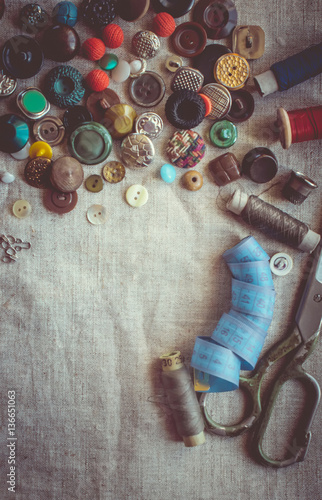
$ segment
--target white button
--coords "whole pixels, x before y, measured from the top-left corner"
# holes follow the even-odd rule
[[[288,274],[291,270],[293,266],[293,263],[292,259],[288,254],[284,253],[276,253],[270,260],[270,268],[273,273],[278,276],[284,276]]]
[[[18,200],[14,203],[13,208],[13,214],[18,218],[24,218],[30,215],[31,211],[31,206],[29,202],[25,200]]]
[[[112,80],[118,83],[119,83],[123,82],[129,78],[131,70],[130,65],[127,61],[122,60],[118,62],[117,66],[113,69],[111,74]]]
[[[11,153],[11,155],[14,159],[19,160],[24,160],[28,158],[29,158],[29,153],[30,145],[29,140],[26,145],[19,151],[15,153]]]
[[[14,175],[8,172],[3,172],[1,175],[0,179],[2,182],[7,184],[12,183],[15,179]]]
[[[145,205],[148,200],[148,192],[144,186],[138,185],[131,185],[133,186],[129,187],[126,193],[126,200],[130,206],[135,207],[139,207]]]
[[[95,225],[99,225],[103,224],[107,221],[108,215],[107,217],[107,212],[105,207],[101,205],[92,205],[87,211],[87,218],[90,223]]]

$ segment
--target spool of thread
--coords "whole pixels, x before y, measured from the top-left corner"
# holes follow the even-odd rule
[[[204,423],[200,408],[189,373],[184,365],[182,356],[180,351],[175,351],[168,354],[163,355],[159,358],[162,360],[162,382],[163,386],[166,391],[169,405],[172,411],[178,433],[182,437],[186,447],[193,447],[205,443],[204,428]]]
[[[279,136],[281,144],[284,149],[288,149],[292,144],[307,141],[321,139],[322,137],[322,105],[319,106],[306,108],[287,112],[284,108],[280,107],[277,111],[277,125],[279,129]]]
[[[254,77],[254,80],[258,91],[263,97],[277,91],[282,91],[287,90],[292,87],[307,80],[312,77],[316,76],[322,72],[322,43],[311,46],[301,52],[290,57],[282,61],[273,64],[269,70]]]
[[[244,221],[263,232],[265,234],[281,242],[289,245],[302,251],[311,253],[319,243],[321,236],[310,229],[307,225],[272,205],[253,195],[250,196],[237,189],[231,199],[227,204],[227,208],[234,213],[241,216]]]

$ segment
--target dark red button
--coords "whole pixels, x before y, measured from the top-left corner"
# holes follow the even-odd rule
[[[215,82],[214,73],[214,68],[215,64],[220,57],[225,54],[226,54],[232,51],[223,45],[215,43],[206,46],[204,50],[194,59],[193,63],[193,67],[199,70],[204,76],[204,85],[210,83]]]
[[[202,25],[207,32],[208,38],[218,40],[227,37],[233,30],[237,23],[237,12],[233,0],[200,0],[197,4],[193,12],[193,20]]]
[[[44,50],[45,56],[49,59],[59,62],[66,62],[72,59],[78,54],[80,47],[80,40],[77,32],[70,26],[63,24],[57,24],[46,29],[43,35],[42,45]]]
[[[155,12],[166,12],[173,16],[174,18],[178,18],[188,13],[192,8],[196,0],[152,0],[152,5]]]
[[[252,95],[248,91],[244,90],[237,90],[231,92],[232,101],[232,105],[230,110],[227,116],[227,118],[233,122],[237,123],[246,121],[248,119],[252,116],[254,109],[254,99]]]
[[[206,45],[207,41],[207,36],[206,32],[203,27],[199,24],[194,22],[187,22],[178,26],[174,32],[171,37],[172,42],[175,52],[180,55],[186,57],[193,57],[199,55],[204,49]]]
[[[47,208],[52,211],[61,214],[67,213],[73,210],[77,203],[78,197],[76,191],[68,193],[63,193],[58,191],[52,190],[48,190],[45,195],[45,199],[44,202]]]
[[[149,0],[118,0],[116,6],[118,15],[124,20],[129,22],[133,22],[138,20],[142,18],[147,12],[149,8],[150,2]]]

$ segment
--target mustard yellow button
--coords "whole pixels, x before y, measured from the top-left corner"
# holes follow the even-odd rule
[[[43,141],[38,141],[36,142],[30,146],[29,153],[30,158],[43,157],[50,159],[51,159],[53,155],[51,146],[47,143]]]
[[[103,188],[103,180],[101,176],[95,174],[88,177],[85,182],[85,186],[87,189],[88,190],[92,192],[100,192]]]
[[[236,53],[228,53],[220,57],[217,61],[214,68],[214,76],[217,82],[232,90],[238,89],[244,86],[250,74],[250,69],[247,60],[243,57]]]
[[[21,219],[26,217],[30,215],[31,211],[31,207],[30,203],[26,200],[18,200],[14,203],[13,208],[13,213],[16,217]]]
[[[148,200],[148,192],[144,186],[138,185],[131,185],[126,192],[126,200],[129,205],[133,207],[139,207],[145,205]]]

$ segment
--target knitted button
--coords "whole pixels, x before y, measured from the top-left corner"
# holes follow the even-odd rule
[[[198,164],[205,154],[206,148],[204,141],[198,133],[192,130],[182,130],[180,131],[176,131],[170,139],[167,146],[166,151],[170,159],[171,163],[180,168],[191,168]]]
[[[206,85],[202,88],[201,93],[207,96],[210,100],[212,105],[211,110],[208,117],[212,119],[221,119],[230,111],[232,100],[230,92],[226,88],[221,85],[215,83],[211,83]]]
[[[95,92],[90,95],[87,100],[86,105],[87,109],[93,115],[93,120],[97,122],[101,122],[107,109],[116,104],[120,104],[120,100],[117,94],[113,90],[109,89],[105,89],[104,91],[100,92]]]
[[[29,216],[31,212],[31,207],[30,203],[26,200],[17,200],[12,207],[13,213],[16,217],[21,219]]]
[[[214,73],[213,74],[215,64],[219,58],[223,55],[232,52],[228,48],[221,44],[213,43],[214,44],[207,45],[200,55],[194,58],[193,63],[193,67],[199,70],[204,76],[204,84],[215,82]]]
[[[115,104],[115,105],[106,110],[104,117],[101,122],[111,135],[113,139],[119,139],[133,131],[134,121],[137,115],[133,107],[127,104]]]
[[[166,117],[171,124],[179,129],[190,129],[195,127],[201,123],[205,116],[206,112],[206,106],[201,96],[196,92],[189,90],[179,90],[174,92],[169,97],[166,103],[165,108]]]
[[[161,178],[167,183],[173,183],[176,177],[176,171],[173,165],[169,164],[165,164],[161,166],[160,172]]]
[[[196,69],[184,66],[184,67],[179,68],[175,74],[171,83],[171,90],[173,91],[186,89],[191,90],[198,92],[201,90],[203,83],[204,78],[202,74]]]
[[[89,122],[93,120],[93,118],[91,114],[86,107],[77,105],[69,108],[65,112],[63,118],[63,123],[67,132],[69,133],[75,128],[85,122]]]
[[[101,176],[95,174],[88,177],[85,182],[85,186],[88,191],[93,192],[100,192],[103,188],[103,180]]]
[[[148,199],[148,192],[144,186],[140,185],[132,185],[127,189],[126,194],[126,200],[129,205],[133,207],[140,207],[147,203]]]
[[[217,61],[214,70],[214,75],[217,82],[223,85],[232,90],[236,90],[244,86],[249,76],[250,72],[249,64],[246,59],[238,54],[232,53],[221,56]]]
[[[163,98],[165,93],[165,84],[161,76],[156,73],[151,71],[147,71],[140,76],[132,80],[129,87],[129,92],[132,99],[136,104],[145,107],[153,107],[157,105]]]
[[[37,141],[30,146],[29,153],[30,158],[42,157],[51,159],[53,154],[52,149],[50,145],[43,141]]]
[[[49,112],[50,108],[50,104],[40,90],[36,88],[31,87],[22,91],[18,94],[16,99],[17,105],[20,110],[24,115],[33,120],[40,118]]]
[[[105,180],[110,183],[118,183],[122,181],[125,176],[125,168],[120,162],[116,161],[111,161],[104,166],[102,171],[102,175]]]
[[[149,0],[118,0],[117,5],[117,12],[120,17],[124,20],[129,22],[133,22],[138,20],[145,16],[149,8],[150,2]]]
[[[7,114],[0,117],[0,151],[7,153],[15,153],[20,151],[25,147],[29,140],[29,128],[27,122],[22,118],[14,114]]]
[[[114,54],[110,53],[106,53],[99,61],[99,64],[102,69],[105,70],[112,70],[117,66],[118,62],[118,57]]]
[[[304,174],[298,172],[292,171],[287,182],[283,188],[282,192],[285,198],[292,203],[296,205],[301,205],[308,196],[312,191],[318,187],[316,183],[311,179]]]
[[[85,90],[83,77],[77,69],[68,65],[63,65],[52,69],[46,76],[45,81],[45,95],[49,101],[61,108],[66,108],[78,104],[85,94]]]
[[[48,158],[38,157],[30,160],[27,164],[24,171],[24,175],[27,182],[30,185],[37,188],[50,188],[50,174],[52,161]]]
[[[45,196],[44,203],[47,208],[52,211],[59,214],[63,214],[68,213],[74,209],[77,203],[78,199],[77,193],[76,191],[72,192],[61,192],[54,190],[48,190]]]
[[[182,58],[177,55],[170,55],[166,60],[165,67],[171,72],[176,72],[181,66],[182,68],[183,63]]]
[[[61,192],[74,192],[81,186],[84,179],[84,172],[81,164],[76,159],[69,156],[62,156],[53,162],[51,172],[51,182],[54,188]]]
[[[191,191],[196,191],[200,189],[203,185],[203,178],[200,172],[199,172],[195,170],[190,170],[184,174],[182,178],[182,183],[185,188]]]
[[[178,18],[183,16],[189,12],[192,8],[196,0],[152,0],[153,9],[157,12],[166,12],[173,16],[174,18]]]
[[[127,136],[123,141],[121,145],[121,152],[122,158],[126,165],[136,167],[147,167],[152,161],[154,157],[155,153],[154,145],[150,138],[143,134],[136,133],[132,133]]]
[[[42,46],[44,50],[45,57],[54,61],[61,62],[66,62],[74,58],[78,54],[80,47],[80,40],[77,32],[70,26],[62,24],[57,24],[46,29],[43,35],[42,42]]]
[[[258,59],[263,55],[265,47],[265,33],[260,26],[244,26],[236,26],[233,32],[232,39],[233,51],[239,54],[247,59]]]
[[[135,121],[135,132],[144,134],[153,139],[159,136],[163,129],[163,122],[161,118],[157,113],[151,112],[146,112],[137,117]]]
[[[267,148],[262,147],[258,147],[249,151],[244,157],[242,163],[242,170],[244,174],[257,183],[264,183],[268,182],[273,179],[277,172],[278,168],[278,163],[276,158],[272,151]]]
[[[11,76],[6,75],[2,69],[0,69],[0,98],[10,96],[16,89],[17,85],[17,81],[16,79],[11,77]]]
[[[238,161],[236,157],[231,153],[226,153],[211,161],[208,166],[209,170],[218,186],[224,186],[236,180],[238,180],[241,176],[240,166]]]
[[[52,116],[47,116],[36,122],[33,127],[33,134],[36,141],[44,141],[53,146],[60,144],[63,140],[65,135],[65,129],[62,122],[59,118]]]
[[[171,37],[171,41],[175,52],[180,55],[186,57],[193,57],[199,55],[204,49],[206,45],[207,41],[207,35],[204,29],[200,24],[192,22],[186,22],[178,26],[174,32]]]
[[[201,0],[197,3],[193,13],[193,20],[199,23],[203,26],[207,33],[208,38],[218,40],[227,37],[233,30],[237,23],[237,12],[233,0]]]
[[[2,52],[2,60],[4,67],[9,74],[14,77],[20,79],[27,79],[36,75],[40,70],[43,64],[44,56],[41,48],[37,41],[29,37],[22,35],[17,35],[7,41],[3,47]]]
[[[28,34],[35,35],[44,28],[46,27],[49,22],[49,16],[44,9],[37,4],[28,4],[23,7],[20,12],[19,17],[19,23],[22,30]]]
[[[83,18],[85,23],[90,26],[99,31],[100,30],[113,21],[116,15],[116,0],[83,0],[80,6],[80,12]]]
[[[227,118],[233,122],[238,123],[243,122],[247,120],[252,116],[254,109],[254,99],[252,95],[248,91],[244,90],[237,90],[231,92],[232,104],[231,108],[228,114],[227,113]]]
[[[135,34],[132,40],[132,47],[135,54],[140,57],[147,59],[153,58],[156,54],[160,47],[160,41],[157,35],[151,31],[140,31]]]
[[[80,125],[71,134],[68,143],[68,145],[71,155],[81,162],[90,165],[95,165],[105,160],[111,152],[112,146],[112,139],[110,134],[102,124],[95,122],[91,122]]]
[[[214,123],[211,128],[209,133],[211,142],[216,146],[220,148],[227,148],[232,146],[236,142],[237,138],[237,129],[235,125],[231,122],[227,120],[222,120]]]
[[[62,1],[57,4],[53,10],[52,16],[55,23],[67,24],[69,26],[73,27],[77,23],[78,17],[78,10],[76,6],[72,2],[68,1]]]
[[[92,205],[87,211],[87,218],[90,223],[94,225],[101,225],[105,223],[107,221],[108,217],[107,211],[105,207],[97,204],[98,205]]]

